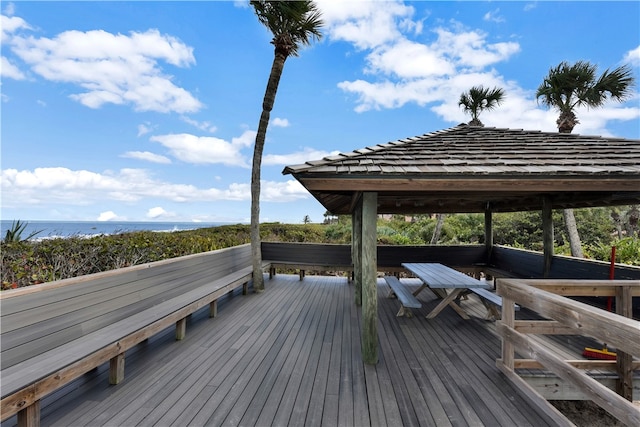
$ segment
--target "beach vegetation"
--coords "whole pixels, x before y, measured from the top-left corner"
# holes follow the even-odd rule
[[[10,289],[131,266],[249,243],[251,239],[250,225],[238,224],[171,232],[137,231],[111,235],[99,235],[88,238],[79,236],[33,240],[1,241],[0,248],[2,267],[2,289]],[[631,265],[640,265],[640,237],[637,220],[638,207],[576,209],[576,217],[583,239],[586,257],[608,262],[611,255],[611,247],[616,245],[616,262]],[[323,243],[350,244],[352,236],[351,216],[337,216],[328,224],[311,223],[305,224],[261,223],[261,240],[273,242]],[[540,212],[496,213],[493,218],[494,244],[538,251],[543,250]],[[436,215],[424,215],[381,217],[378,221],[378,245],[421,245],[430,244],[437,221]],[[449,214],[444,217],[439,245],[484,244],[484,216],[480,214]],[[554,252],[560,255],[571,255],[561,212],[553,211],[553,220],[556,227],[554,238]]]

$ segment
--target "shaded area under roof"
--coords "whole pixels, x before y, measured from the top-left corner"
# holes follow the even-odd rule
[[[352,214],[359,194],[370,191],[378,193],[378,214],[444,213],[483,212],[488,209],[496,212],[540,210],[543,197],[549,197],[554,208],[576,208],[640,203],[640,140],[471,126],[463,125],[414,137],[377,145],[284,168],[283,174],[291,174],[332,214]]]

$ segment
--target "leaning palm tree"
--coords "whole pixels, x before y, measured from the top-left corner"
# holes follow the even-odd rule
[[[273,35],[272,43],[275,47],[274,58],[263,101],[263,106],[255,142],[253,157],[251,181],[251,249],[253,261],[253,282],[255,292],[261,292],[265,289],[261,266],[262,262],[259,220],[260,207],[259,203],[260,195],[260,181],[262,156],[270,114],[274,104],[279,83],[286,59],[290,56],[298,56],[300,47],[311,44],[311,39],[321,39],[320,29],[323,25],[320,12],[312,1],[274,1],[252,0],[251,3],[260,22],[267,27]]]
[[[600,77],[596,77],[597,66],[584,61],[579,61],[572,65],[564,61],[557,66],[550,69],[548,74],[536,92],[536,98],[542,101],[543,105],[558,108],[560,115],[556,122],[560,133],[570,133],[579,122],[574,110],[578,107],[585,106],[589,108],[602,106],[609,98],[621,102],[628,98],[632,93],[634,82],[631,68],[625,65],[617,68],[612,71],[606,70]],[[563,214],[569,239],[572,256],[582,258],[583,254],[574,214],[572,209],[564,209]]]
[[[458,105],[463,107],[464,112],[471,114],[472,119],[468,124],[472,126],[483,126],[483,123],[477,118],[482,111],[488,110],[486,111],[492,110],[500,104],[504,97],[504,90],[500,88],[494,87],[493,89],[485,88],[482,86],[474,86],[467,92],[462,93],[459,100]]]

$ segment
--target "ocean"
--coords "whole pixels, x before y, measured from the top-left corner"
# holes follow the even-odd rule
[[[197,229],[213,227],[228,224],[226,223],[184,222],[149,222],[85,221],[19,221],[22,223],[28,223],[21,235],[24,239],[34,232],[38,231],[40,232],[31,239],[37,240],[46,238],[85,237],[89,237],[99,235],[108,235],[136,231],[147,231],[166,232]],[[4,239],[7,230],[11,229],[13,221],[9,220],[0,220],[0,239]]]

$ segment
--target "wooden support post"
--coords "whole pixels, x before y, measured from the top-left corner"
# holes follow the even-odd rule
[[[515,325],[515,308],[514,301],[509,298],[502,296],[502,316],[501,323],[510,328],[513,329]],[[502,336],[502,362],[504,367],[510,371],[514,371],[515,349],[513,343],[506,338]]]
[[[376,364],[378,361],[378,339],[377,326],[378,322],[377,305],[377,192],[365,192],[362,198],[362,245],[361,249],[362,257],[362,321],[363,325],[362,334],[362,349],[363,361],[368,364]]]
[[[186,317],[176,322],[176,340],[183,340],[186,335],[186,321],[187,321]]]
[[[630,401],[633,401],[633,374],[632,355],[617,349],[617,369],[618,377],[616,381],[616,392],[621,396]],[[616,314],[632,319],[632,295],[630,286],[620,286],[616,288]]]
[[[17,414],[17,427],[40,427],[40,400],[36,400],[30,405],[21,410]]]
[[[362,305],[362,199],[361,196],[359,200],[356,204],[352,218],[352,257],[354,268],[354,291],[355,303],[358,307]]]
[[[485,228],[484,229],[485,242],[486,260],[486,264],[490,264],[494,241],[493,243],[492,217],[492,212],[489,202],[487,204],[484,215]]]
[[[554,233],[552,217],[552,204],[549,196],[543,196],[542,218],[543,224],[543,255],[544,259],[543,264],[543,278],[549,277],[554,250],[553,244],[554,242]]]
[[[209,306],[209,317],[212,318],[217,317],[217,313],[218,309],[217,299],[213,301],[212,301]]]
[[[124,379],[125,359],[125,354],[121,353],[116,356],[110,359],[109,376],[109,383],[112,385],[116,385],[120,383]]]

